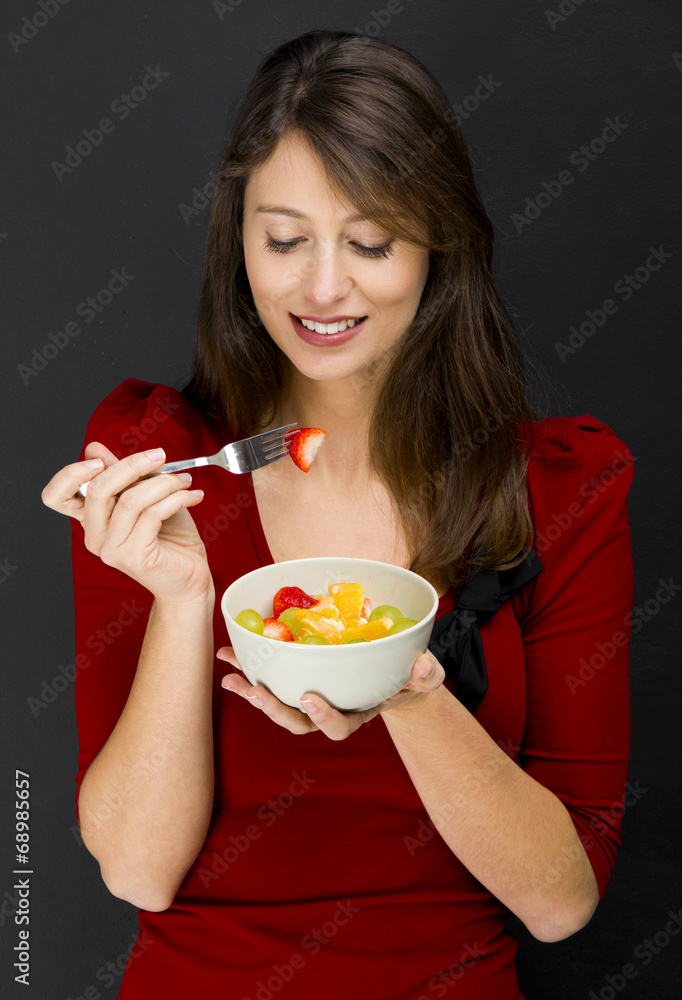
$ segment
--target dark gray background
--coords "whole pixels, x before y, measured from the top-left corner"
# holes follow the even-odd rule
[[[72,684],[35,718],[28,705],[73,657],[70,525],[40,503],[40,490],[55,471],[78,456],[88,416],[108,392],[127,376],[180,387],[190,372],[208,209],[185,221],[180,213],[216,171],[232,110],[266,51],[312,27],[376,31],[420,57],[458,104],[474,93],[480,75],[500,84],[463,123],[482,194],[497,231],[497,272],[501,291],[540,373],[533,377],[552,414],[593,413],[614,429],[638,458],[630,505],[636,573],[636,605],[652,600],[662,578],[679,584],[678,366],[679,282],[678,113],[682,48],[677,3],[622,0],[534,3],[405,1],[386,24],[387,3],[242,0],[219,16],[211,2],[69,1],[35,30],[30,28],[39,0],[4,0],[1,11],[3,172],[0,244],[4,274],[2,361],[4,472],[0,599],[4,613],[0,868],[0,994],[66,1000],[95,985],[104,1000],[114,1000],[120,979],[107,989],[97,971],[129,951],[137,924],[134,908],[107,893],[96,863],[75,837],[73,799],[77,746]],[[645,965],[637,945],[663,931],[671,911],[680,914],[678,772],[679,744],[679,596],[674,597],[640,630],[632,647],[633,733],[630,781],[641,793],[624,815],[622,851],[605,897],[589,927],[563,943],[540,945],[520,928],[520,978],[528,1000],[620,996],[620,969],[631,962],[638,973],[623,989],[628,1000],[678,996],[680,935]],[[12,794],[15,767],[30,773],[32,785],[31,989],[14,985],[11,955],[17,939],[10,903],[13,861]],[[112,270],[125,268],[135,279],[33,377],[20,374],[75,314],[77,304],[107,285]],[[106,115],[115,121],[115,130],[60,182],[52,166]],[[140,83],[148,63],[169,74],[124,121],[110,114],[111,102]],[[619,308],[581,347],[562,361],[556,347],[609,297]],[[513,218],[566,168],[575,181],[519,232]],[[572,152],[601,134],[606,117],[628,126],[584,171],[569,162]],[[613,293],[615,282],[643,266],[652,245],[672,255],[628,299]],[[565,13],[552,26],[546,10]],[[30,39],[11,43],[23,27]]]

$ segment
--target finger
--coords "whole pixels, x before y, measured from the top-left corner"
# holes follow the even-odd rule
[[[46,505],[65,513],[73,513],[83,509],[83,498],[75,497],[75,504],[70,503],[80,486],[91,481],[106,468],[118,462],[118,458],[101,442],[93,441],[85,445],[83,460],[64,467],[53,477],[43,490],[41,497]]]
[[[52,477],[41,493],[42,502],[47,506],[61,512],[69,512],[82,509],[83,505],[83,499],[73,497],[79,486],[94,479],[104,468],[103,460],[92,457],[89,459],[67,465]],[[75,506],[68,503],[74,498],[76,502]],[[91,466],[88,462],[96,463]]]
[[[230,663],[241,670],[232,646],[225,646],[218,649],[215,657]]]
[[[166,457],[162,449],[156,449],[146,452],[135,453],[120,460],[102,471],[89,483],[84,515],[86,534],[96,552],[106,532],[111,514],[117,502],[117,494],[164,463]]]
[[[165,451],[161,448],[154,448],[146,451],[131,454],[106,466],[102,473],[88,490],[88,494],[98,498],[106,498],[117,494],[140,479],[149,476],[166,461]]]
[[[224,676],[221,683],[223,688],[227,691],[236,693],[246,700],[255,708],[263,712],[274,722],[296,735],[302,735],[313,731],[317,728],[314,722],[301,712],[282,703],[270,692],[264,687],[257,685],[253,686],[244,678],[233,672]]]
[[[194,492],[181,488],[155,503],[142,507],[129,533],[117,546],[108,537],[101,554],[114,553],[125,545],[129,545],[144,563],[145,557],[158,552],[158,537],[164,522],[182,509],[199,504],[203,499],[203,491]]]
[[[421,691],[433,691],[441,685],[445,678],[444,668],[429,649],[424,654],[420,655],[414,663],[410,680],[406,686],[408,690]]]
[[[188,473],[181,473],[156,476],[136,483],[121,492],[110,516],[106,530],[106,546],[118,547],[127,541],[143,515],[148,520],[151,514],[150,526],[157,522],[160,530],[161,521],[167,518],[180,507],[166,508],[161,506],[164,500],[180,491],[189,491],[193,477]],[[150,541],[148,533],[144,533],[139,543],[144,544]],[[164,513],[167,508],[171,513]]]
[[[106,445],[98,441],[93,441],[86,444],[84,450],[84,457],[86,460],[98,457],[103,459],[104,467],[109,467],[120,460]]]
[[[331,740],[338,741],[345,739],[362,725],[378,714],[378,707],[373,708],[359,712],[343,713],[336,710],[318,695],[311,693],[305,693],[301,699],[301,707],[306,713],[314,724],[320,730]]]

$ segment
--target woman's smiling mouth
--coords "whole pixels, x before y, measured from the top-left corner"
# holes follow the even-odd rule
[[[314,346],[332,346],[343,343],[357,335],[364,326],[367,316],[359,317],[337,317],[331,322],[325,323],[306,317],[300,318],[290,313],[293,328],[301,340]]]
[[[350,317],[336,318],[332,321],[328,322],[322,322],[312,318],[295,316],[294,318],[305,327],[310,330],[319,334],[329,335],[343,332],[347,329],[351,329],[368,317],[365,316],[354,318]]]

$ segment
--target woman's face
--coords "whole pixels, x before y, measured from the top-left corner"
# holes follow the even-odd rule
[[[334,196],[320,161],[304,140],[284,136],[268,161],[253,173],[245,189],[243,228],[245,264],[253,297],[261,321],[275,343],[303,375],[316,380],[337,380],[373,370],[403,335],[416,313],[428,273],[429,251],[391,237],[388,232],[359,217],[355,206]],[[311,332],[299,320],[325,325]],[[362,320],[354,327],[343,328],[348,320]]]

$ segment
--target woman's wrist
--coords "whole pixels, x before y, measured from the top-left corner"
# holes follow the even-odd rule
[[[212,581],[205,591],[195,594],[170,598],[166,597],[155,596],[154,603],[157,612],[178,615],[188,614],[193,615],[205,613],[212,616],[215,604],[215,590]]]
[[[420,697],[411,699],[394,707],[380,712],[381,716],[390,728],[395,727],[396,731],[411,730],[418,726],[430,726],[436,723],[445,705],[452,701],[459,703],[455,697],[442,683],[436,690],[429,692],[423,692]]]

